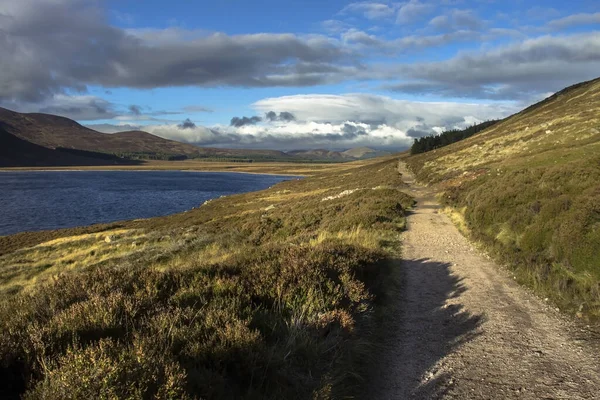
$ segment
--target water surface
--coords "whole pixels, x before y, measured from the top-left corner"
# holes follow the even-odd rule
[[[130,219],[146,218],[171,214],[184,211],[201,205],[204,201],[226,195],[265,189],[283,180],[295,178],[287,176],[223,173],[168,171],[30,171],[26,172],[0,172],[0,236],[25,231],[31,231],[72,227]]]

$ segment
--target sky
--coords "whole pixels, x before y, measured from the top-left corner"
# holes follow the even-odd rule
[[[398,2],[377,1],[257,0],[169,1],[143,0],[0,0],[0,106],[21,112],[42,112],[65,116],[104,133],[140,129],[159,136],[202,146],[290,150],[322,148],[340,150],[361,146],[392,150],[406,149],[416,138],[509,115],[569,85],[600,76],[600,4],[595,0],[549,1],[503,0],[413,0]]]

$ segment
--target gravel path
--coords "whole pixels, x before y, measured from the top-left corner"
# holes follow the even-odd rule
[[[417,185],[401,162],[399,168],[417,201],[417,206],[408,218],[408,229],[403,235],[402,289],[399,294],[397,312],[390,320],[379,363],[370,381],[368,398],[383,399],[600,399],[600,350],[598,338],[583,326],[568,319],[515,282],[510,275],[479,252],[461,235],[446,215],[438,212],[438,204],[428,188]]]

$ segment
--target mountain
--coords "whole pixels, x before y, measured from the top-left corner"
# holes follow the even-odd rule
[[[439,185],[444,202],[454,209],[454,216],[471,236],[512,269],[515,277],[536,289],[545,297],[553,299],[562,308],[595,318],[600,317],[600,78],[569,87],[486,129],[474,136],[439,149],[408,157],[406,161],[420,180]]]
[[[0,125],[0,167],[17,167],[40,166],[71,166],[119,164],[135,164],[136,162],[109,155],[82,151],[73,152],[67,149],[51,149],[29,142],[9,133]]]
[[[237,149],[217,148],[203,147],[199,149],[201,157],[217,157],[224,158],[231,157],[255,159],[290,159],[291,157],[286,153],[282,151],[274,150],[250,149]]]
[[[390,155],[389,152],[382,151],[378,151],[368,147],[360,147],[356,148],[352,148],[341,153],[343,157],[349,157],[357,159],[373,158],[376,157]]]
[[[170,160],[192,158],[225,160],[223,159],[263,161],[310,161],[341,162],[374,157],[390,154],[364,147],[352,149],[342,152],[321,149],[292,151],[286,152],[275,150],[247,149],[234,149],[201,147],[162,138],[143,131],[127,131],[110,134],[102,133],[83,126],[73,120],[55,115],[38,113],[20,113],[0,108],[0,126],[3,130],[2,141],[14,143],[19,148],[19,152],[4,151],[0,153],[0,165],[5,166],[76,165],[97,165],[127,163],[131,160],[144,159],[157,159]]]
[[[345,161],[352,158],[341,153],[337,151],[332,151],[324,149],[317,149],[313,150],[300,150],[288,151],[287,154],[298,158],[317,160]]]
[[[7,132],[21,139],[50,149],[63,148],[77,149],[96,152],[117,153],[157,153],[192,156],[198,153],[199,149],[195,146],[161,138],[145,132],[137,131],[123,132],[115,134],[109,134],[101,133],[85,127],[74,121],[63,117],[48,114],[32,113],[20,113],[0,108],[0,122]]]

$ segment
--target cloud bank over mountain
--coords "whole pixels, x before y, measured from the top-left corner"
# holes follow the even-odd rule
[[[147,125],[144,130],[162,137],[205,146],[264,148],[287,150],[302,148],[308,143],[313,147],[323,147],[340,149],[361,146],[368,146],[396,150],[410,146],[414,138],[441,132],[448,129],[461,128],[486,120],[504,117],[517,110],[510,106],[482,104],[439,102],[415,102],[368,94],[349,94],[345,95],[298,95],[264,99],[253,104],[253,108],[265,117],[233,117],[230,125],[198,126],[188,120],[178,124]],[[99,126],[95,128],[108,132],[117,131],[112,127],[108,128]]]

